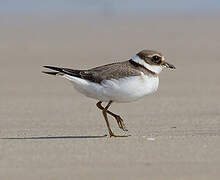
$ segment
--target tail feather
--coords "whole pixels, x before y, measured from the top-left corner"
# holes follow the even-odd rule
[[[48,74],[51,75],[57,75],[61,72],[51,72],[53,71],[49,72],[42,71],[42,73]]]
[[[78,77],[82,78],[81,77],[80,72],[82,71],[80,70],[75,70],[67,68],[63,68],[51,66],[42,66],[44,67],[55,71],[56,72],[51,71],[53,72],[44,72],[44,71],[42,72],[48,74],[52,75],[63,74],[67,74],[71,76]]]
[[[60,72],[62,72],[64,68],[55,67],[51,66],[44,66],[42,67],[46,68]]]

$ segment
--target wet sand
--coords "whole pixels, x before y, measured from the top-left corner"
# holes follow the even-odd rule
[[[73,18],[53,18],[49,19],[29,17],[25,19],[21,17],[4,19],[1,23],[0,36],[0,83],[0,179],[116,179],[200,179],[219,179],[220,155],[220,77],[219,65],[220,25],[218,17],[197,17],[168,17],[128,18],[88,21],[84,19],[80,21]],[[113,104],[111,110],[121,115],[125,121],[131,137],[127,138],[110,138],[105,136],[107,129],[101,113],[95,106],[96,101],[85,97],[76,92],[70,83],[60,78],[52,77],[41,73],[43,65],[51,65],[83,69],[120,60],[126,60],[143,48],[160,50],[166,57],[168,61],[177,67],[176,71],[170,71],[166,70],[160,74],[160,81],[159,90],[154,95],[146,97],[139,101],[127,104]],[[114,133],[123,134],[118,128],[115,120],[110,119]]]

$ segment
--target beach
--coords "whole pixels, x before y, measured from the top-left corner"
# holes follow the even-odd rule
[[[220,25],[218,16],[182,16],[172,17],[168,16],[142,17],[136,16],[104,19],[93,17],[80,19],[73,17],[50,17],[46,18],[1,16],[0,43],[0,141],[0,179],[107,179],[191,179],[196,180],[219,179],[220,155],[220,94],[219,48],[220,42]],[[43,65],[49,65],[79,69],[85,69],[105,64],[129,59],[142,49],[153,49],[161,51],[169,62],[177,67],[175,71],[165,70],[159,75],[160,79],[159,89],[156,93],[133,103],[113,104],[110,109],[121,116],[124,120],[131,136],[126,138],[111,138],[105,136],[108,132],[101,111],[95,106],[98,101],[84,97],[75,90],[71,83],[61,78],[50,76],[40,72],[44,70]],[[118,127],[116,121],[109,117],[112,129],[117,134],[125,134]]]

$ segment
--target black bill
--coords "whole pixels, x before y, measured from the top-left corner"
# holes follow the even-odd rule
[[[176,69],[177,68],[173,65],[167,62],[166,61],[163,65],[168,68],[172,69]]]

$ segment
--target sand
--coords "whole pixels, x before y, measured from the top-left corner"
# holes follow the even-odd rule
[[[103,179],[107,180],[118,179],[191,179],[195,180],[220,179],[220,153],[220,73],[219,68],[220,22],[218,17],[168,17],[141,17],[98,19],[79,19],[72,17],[51,18],[21,17],[9,17],[1,19],[0,40],[0,153],[0,179]],[[176,71],[170,71],[166,70],[160,74],[160,81],[159,90],[154,95],[146,97],[139,101],[127,104],[113,104],[111,110],[121,115],[125,121],[131,137],[125,138],[110,138],[105,136],[107,129],[101,113],[95,106],[96,101],[85,97],[76,92],[70,83],[60,78],[52,77],[41,73],[43,65],[53,65],[83,69],[120,60],[126,60],[143,48],[160,50],[166,57],[168,61],[177,67]],[[118,128],[115,120],[111,119],[111,125],[114,132],[118,134],[124,134]]]

